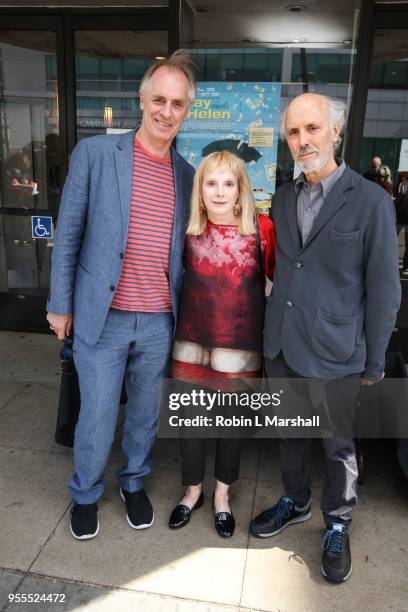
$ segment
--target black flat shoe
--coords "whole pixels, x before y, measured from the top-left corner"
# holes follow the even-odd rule
[[[170,529],[179,529],[187,525],[190,520],[192,512],[198,509],[203,505],[204,496],[202,491],[195,505],[191,509],[187,506],[182,504],[178,504],[173,510],[170,516],[168,525]]]
[[[212,504],[214,514],[215,524],[215,528],[217,532],[221,537],[225,538],[229,538],[233,535],[235,528],[235,520],[232,512],[215,512],[214,495],[213,493]]]

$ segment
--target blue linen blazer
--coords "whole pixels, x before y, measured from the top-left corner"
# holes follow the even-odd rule
[[[331,190],[316,219],[306,242],[302,246],[297,221],[297,204],[294,180],[276,191],[272,206],[272,211],[277,237],[276,261],[272,291],[267,300],[264,331],[264,353],[269,358],[275,358],[281,350],[289,366],[303,376],[321,378],[339,378],[361,372],[367,379],[376,380],[381,377],[384,367],[385,352],[394,327],[401,296],[398,266],[398,247],[393,203],[384,189],[360,176],[348,166]]]
[[[50,292],[46,311],[54,313],[73,313],[75,334],[90,345],[95,345],[101,334],[121,271],[127,239],[130,210],[133,158],[133,142],[135,131],[118,135],[103,135],[84,139],[77,144],[71,155],[69,171],[64,187],[58,219],[55,242],[53,250]],[[176,151],[171,149],[175,188],[175,206],[170,251],[169,280],[174,318],[177,322],[178,303],[183,273],[182,259],[194,170]]]

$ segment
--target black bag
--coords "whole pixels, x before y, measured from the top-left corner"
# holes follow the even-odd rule
[[[73,447],[75,430],[79,415],[80,409],[80,394],[78,377],[73,358],[73,335],[65,338],[61,353],[61,377],[59,398],[55,437],[55,442],[64,446]],[[127,396],[125,386],[125,382],[123,382],[121,393],[120,403],[124,405],[127,401]]]
[[[75,429],[79,414],[80,408],[80,397],[78,377],[73,358],[72,351],[73,337],[69,336],[64,341],[63,347],[61,351],[61,377],[59,398],[55,437],[55,442],[64,446],[73,447]]]

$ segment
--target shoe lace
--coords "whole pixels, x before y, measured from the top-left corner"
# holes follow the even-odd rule
[[[289,518],[295,502],[288,498],[281,498],[277,504],[268,510],[266,511],[268,520],[270,519],[274,519],[278,527],[280,527],[284,518]]]
[[[328,529],[325,534],[322,544],[322,549],[330,552],[337,553],[342,553],[344,548],[345,542],[347,535],[344,531],[342,531],[335,529]]]

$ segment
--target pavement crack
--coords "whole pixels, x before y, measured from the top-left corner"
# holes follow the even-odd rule
[[[26,573],[30,573],[30,571],[33,566],[45,548],[52,537],[54,537],[56,531],[72,504],[71,500],[68,505],[66,507],[53,529],[41,547],[39,551],[29,566]]]
[[[4,404],[0,406],[0,412],[1,412],[7,408],[26,388],[26,384],[20,383],[25,385],[13,396]]]
[[[256,471],[257,476],[256,478],[254,491],[252,499],[250,518],[250,521],[254,513],[255,501],[257,493],[258,487],[261,461],[263,441],[262,439],[261,442],[258,446],[258,453]],[[246,550],[244,564],[244,569],[241,586],[241,590],[240,594],[238,607],[241,608],[242,601],[244,589],[247,564],[249,549],[250,534],[248,529],[248,533],[246,541]]]

